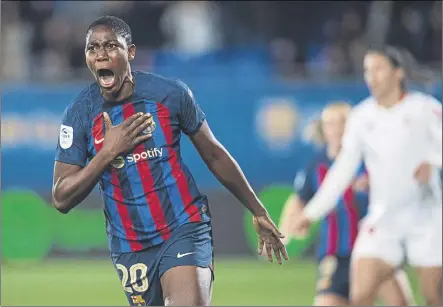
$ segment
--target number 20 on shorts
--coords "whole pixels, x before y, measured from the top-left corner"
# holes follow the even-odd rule
[[[139,293],[143,293],[147,291],[149,286],[147,275],[147,271],[148,269],[146,265],[142,263],[138,263],[133,265],[128,269],[124,266],[120,264],[116,264],[116,269],[122,272],[122,277],[121,279],[122,285],[125,291],[132,294],[134,291]],[[128,279],[130,279],[130,287],[126,287]],[[140,278],[138,281],[137,279],[138,272],[140,274]]]

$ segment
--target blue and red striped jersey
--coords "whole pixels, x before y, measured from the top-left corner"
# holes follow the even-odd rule
[[[368,200],[368,193],[357,192],[352,189],[352,187],[348,187],[340,199],[338,204],[333,211],[321,221],[319,240],[317,248],[317,257],[320,259],[327,255],[335,255],[345,257],[350,256],[358,233],[358,222],[367,214]],[[306,203],[312,198],[320,186],[333,162],[327,155],[326,149],[316,156],[306,168],[296,176],[295,185],[297,196]],[[362,164],[356,176],[364,175],[366,172],[364,165]]]
[[[210,220],[207,197],[200,192],[190,171],[182,160],[180,148],[181,134],[192,135],[198,131],[205,119],[205,115],[196,102],[191,91],[184,83],[164,78],[150,73],[134,72],[135,89],[130,99],[119,103],[112,103],[105,100],[101,94],[98,86],[95,82],[86,87],[66,109],[63,117],[55,161],[77,165],[84,167],[101,150],[105,133],[103,111],[108,113],[114,125],[118,125],[135,113],[140,112],[152,114],[154,123],[151,127],[152,138],[139,145],[130,152],[116,158],[102,175],[99,182],[99,187],[103,198],[109,247],[112,253],[122,253],[142,250],[162,243],[170,237],[172,231],[181,225],[193,222],[205,222]]]

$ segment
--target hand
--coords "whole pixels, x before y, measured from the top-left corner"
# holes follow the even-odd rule
[[[357,191],[358,192],[367,192],[369,189],[369,179],[368,175],[362,175],[355,180],[353,184],[353,190]]]
[[[142,132],[152,124],[152,116],[149,112],[148,114],[138,113],[133,115],[117,126],[113,126],[109,115],[105,112],[103,114],[105,126],[105,133],[103,146],[102,150],[106,150],[112,154],[115,159],[119,154],[128,152],[136,146],[152,137],[152,134],[142,134]]]
[[[302,214],[297,217],[292,225],[291,230],[295,237],[299,238],[303,238],[307,236],[312,223],[304,214]]]
[[[268,256],[268,260],[273,263],[272,249],[279,264],[283,264],[281,254],[285,260],[289,260],[286,249],[284,245],[281,240],[284,236],[279,232],[275,224],[270,218],[268,214],[260,216],[253,216],[253,224],[256,231],[259,237],[258,252],[259,256],[263,254],[263,248],[266,247],[266,252]]]
[[[425,183],[429,183],[431,177],[432,171],[432,166],[430,163],[425,161],[426,162],[422,162],[417,168],[414,173],[414,178],[420,182]]]

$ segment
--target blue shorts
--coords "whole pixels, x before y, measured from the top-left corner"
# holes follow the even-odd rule
[[[213,255],[213,249],[212,228],[210,222],[205,223],[191,223],[183,225],[176,229],[168,240],[161,244],[138,252],[129,253],[113,254],[111,256],[114,265],[117,271],[128,300],[131,306],[141,306],[150,305],[159,306],[164,305],[163,294],[160,279],[163,274],[168,270],[174,267],[191,265],[205,268],[210,267],[212,271]]]
[[[346,299],[349,299],[350,285],[350,269],[351,257],[342,257],[333,255],[329,255],[324,257],[320,260],[318,268],[317,287],[316,286],[317,295],[326,294],[332,294],[340,296]]]

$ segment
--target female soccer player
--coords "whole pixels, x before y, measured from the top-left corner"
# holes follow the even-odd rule
[[[414,268],[417,274],[423,295],[428,305],[441,307],[442,237],[442,196],[440,172],[442,165],[442,106],[434,97],[415,91],[408,91],[406,85],[407,77],[414,77],[421,67],[411,67],[412,61],[405,57],[405,53],[394,48],[390,47],[379,50],[369,50],[364,59],[364,76],[371,95],[354,108],[347,123],[340,152],[321,186],[297,218],[295,225],[297,232],[308,228],[313,221],[323,219],[336,205],[338,200],[351,182],[363,160],[370,175],[370,203],[367,214],[361,225],[358,237],[352,254],[351,287],[351,304],[358,306],[372,305],[381,284],[394,273],[405,260]]]
[[[342,306],[349,305],[350,274],[351,254],[358,231],[358,224],[361,218],[366,214],[368,202],[367,191],[369,186],[368,177],[362,165],[356,179],[346,190],[338,201],[337,209],[321,220],[319,243],[317,249],[317,255],[319,262],[317,286],[317,293],[314,304],[318,306]],[[293,222],[316,192],[332,163],[339,153],[346,120],[351,108],[350,104],[342,103],[335,103],[327,106],[323,111],[317,129],[317,134],[314,141],[325,145],[323,150],[311,162],[302,174],[298,175],[295,183],[296,193],[290,196],[285,205],[280,228],[285,235],[286,242],[294,235]],[[378,294],[385,304],[392,305],[404,305],[413,304],[411,292],[407,276],[403,270],[399,270],[395,277],[384,282]]]

